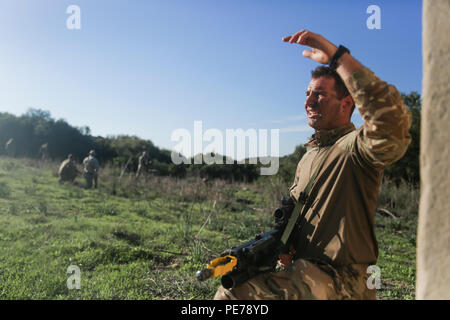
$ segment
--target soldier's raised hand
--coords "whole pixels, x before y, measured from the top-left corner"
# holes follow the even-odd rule
[[[311,47],[311,50],[305,50],[302,52],[303,56],[304,56],[322,64],[328,64],[331,60],[334,54],[337,50],[336,46],[322,36],[318,34],[311,32],[307,30],[301,30],[293,35],[284,37],[282,39],[284,42],[295,43]]]

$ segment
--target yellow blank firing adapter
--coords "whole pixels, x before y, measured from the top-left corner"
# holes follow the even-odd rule
[[[211,277],[216,277],[225,275],[232,271],[237,264],[237,258],[228,254],[227,256],[218,257],[210,262],[205,269],[197,272],[196,275],[197,280],[203,281]]]

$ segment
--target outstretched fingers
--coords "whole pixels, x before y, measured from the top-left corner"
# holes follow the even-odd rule
[[[309,32],[306,30],[301,30],[293,35],[284,37],[281,39],[285,42],[302,44],[306,44],[306,41],[308,37]]]
[[[331,58],[336,51],[337,47],[320,35],[306,30],[301,30],[293,35],[282,38],[283,41],[291,43],[295,43],[303,45],[310,47],[310,50],[303,50],[302,55],[315,61],[319,63],[325,64],[329,62]]]
[[[306,30],[301,30],[293,35],[284,37],[281,39],[285,42],[294,43],[305,45],[306,40],[308,37],[308,31]],[[314,49],[310,50],[304,50],[301,54],[305,57],[310,58],[312,57],[314,53]]]

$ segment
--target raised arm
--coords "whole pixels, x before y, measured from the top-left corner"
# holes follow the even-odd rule
[[[411,122],[411,117],[403,102],[400,94],[396,88],[379,79],[372,71],[365,67],[349,54],[345,52],[338,61],[336,71],[344,81],[364,121],[363,129],[358,139],[358,150],[362,157],[373,166],[384,167],[400,159],[404,154],[411,140],[409,133]],[[322,64],[329,64],[338,48],[322,36],[307,30],[303,30],[291,36],[284,37],[282,41],[309,46],[312,50],[304,50],[302,55]]]

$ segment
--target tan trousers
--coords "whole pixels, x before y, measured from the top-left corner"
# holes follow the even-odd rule
[[[304,259],[298,259],[288,268],[282,271],[260,274],[232,290],[228,290],[220,286],[214,298],[216,300],[314,300],[330,300],[353,299],[376,300],[376,290],[367,288],[367,280],[370,275],[367,272],[367,265],[354,265],[337,269],[327,264],[313,263]]]

